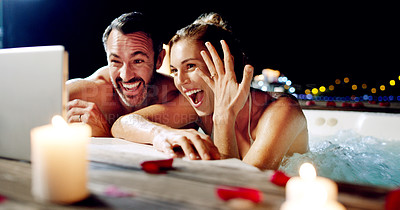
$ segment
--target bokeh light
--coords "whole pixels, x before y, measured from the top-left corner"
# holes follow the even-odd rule
[[[327,89],[323,86],[322,85],[319,89],[320,92],[325,92],[326,90]]]
[[[363,83],[365,84],[362,84],[362,89],[367,89],[367,84]]]

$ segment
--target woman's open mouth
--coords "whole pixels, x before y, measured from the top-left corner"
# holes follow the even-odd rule
[[[204,91],[199,89],[195,89],[187,91],[185,93],[191,100],[191,101],[195,108],[199,107],[201,104],[202,100],[204,96]]]

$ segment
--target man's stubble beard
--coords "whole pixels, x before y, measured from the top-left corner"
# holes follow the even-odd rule
[[[117,93],[120,100],[126,106],[130,108],[137,108],[142,106],[146,100],[148,95],[148,87],[151,85],[153,85],[154,79],[156,72],[154,69],[151,78],[149,84],[145,84],[145,81],[142,79],[143,90],[142,93],[132,97],[126,96],[123,94],[121,89],[124,87],[119,87],[119,86],[115,80],[112,80],[112,85],[113,83],[114,88]],[[133,105],[129,102],[129,98],[137,98]]]

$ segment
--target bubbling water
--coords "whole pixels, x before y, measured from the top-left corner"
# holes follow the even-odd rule
[[[337,132],[337,135],[322,137],[310,137],[310,151],[304,154],[295,153],[293,156],[284,158],[279,169],[292,176],[297,176],[301,164],[305,162],[311,162],[317,168],[317,172],[319,176],[327,177],[336,181],[353,183],[367,185],[373,185],[394,188],[400,186],[400,141],[394,141],[386,139],[380,139],[368,136],[363,136],[349,130]]]

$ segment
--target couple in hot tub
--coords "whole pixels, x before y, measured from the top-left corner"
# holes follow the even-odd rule
[[[161,66],[165,53],[157,33],[150,20],[140,13],[135,12],[122,15],[112,22],[103,35],[103,41],[107,56],[108,65],[100,69],[86,79],[74,79],[67,82],[70,100],[68,104],[68,122],[83,122],[92,126],[93,136],[112,136],[139,143],[151,144],[158,150],[173,156],[182,154],[191,159],[211,160],[215,159],[236,158],[262,169],[277,169],[284,156],[308,151],[308,137],[306,121],[298,102],[291,97],[274,97],[268,93],[250,89],[254,68],[250,65],[246,65],[246,58],[227,24],[217,13],[203,14],[191,24],[177,31],[169,42],[169,54],[172,77],[160,74],[154,71]],[[204,133],[186,127],[201,128]]]

